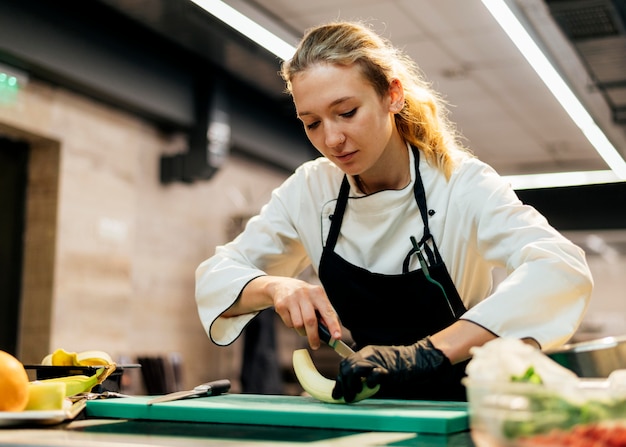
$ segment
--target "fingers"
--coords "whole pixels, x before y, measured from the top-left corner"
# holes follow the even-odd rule
[[[371,361],[363,359],[359,352],[345,359],[340,363],[339,372],[332,393],[333,399],[339,399],[343,397],[344,401],[349,403],[354,401],[358,393],[362,392],[364,384],[371,388],[380,383],[386,372],[380,365]]]
[[[318,349],[321,343],[318,332],[318,316],[325,324],[334,339],[341,339],[341,327],[339,319],[322,286],[309,284],[301,280],[290,278],[285,278],[274,284],[271,292],[275,310],[279,315],[287,327],[292,327],[302,336],[307,336],[308,342],[312,349]]]
[[[340,340],[342,336],[342,328],[337,314],[333,306],[328,301],[328,305],[318,308],[317,312],[325,325],[329,331],[333,340]]]

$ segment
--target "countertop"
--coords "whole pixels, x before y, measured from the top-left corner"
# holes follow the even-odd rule
[[[82,419],[49,427],[34,427],[4,428],[0,429],[0,445],[50,447],[54,446],[83,447],[180,446],[235,446],[262,447],[270,446],[345,447],[391,446],[398,447],[474,447],[470,432],[466,431],[447,435],[400,432],[385,432],[351,431],[331,429],[276,427],[260,425],[198,423],[111,419]]]
[[[459,403],[434,403],[427,401],[366,400],[354,406],[325,404],[304,397],[274,396],[233,394],[187,400],[147,406],[143,397],[88,401],[86,406],[73,420],[52,424],[4,426],[0,428],[0,445],[33,446],[129,447],[134,446],[230,446],[290,446],[365,447],[370,446],[475,447],[466,420],[467,414]]]

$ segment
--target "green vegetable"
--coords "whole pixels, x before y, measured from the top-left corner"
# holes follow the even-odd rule
[[[601,421],[621,419],[626,419],[626,399],[605,401],[589,400],[581,404],[574,403],[543,387],[538,386],[536,392],[526,395],[526,408],[523,415],[509,418],[503,423],[502,429],[503,435],[510,439],[546,433],[554,429],[561,429],[566,430],[578,424],[587,424]],[[543,381],[540,375],[536,373],[534,367],[530,366],[521,376],[511,376],[511,382],[521,382],[542,385]]]
[[[536,373],[534,367],[530,366],[523,375],[519,376],[514,375],[510,378],[512,382],[525,382],[538,384],[542,384],[543,381],[539,374]]]
[[[609,420],[626,419],[626,401],[606,401],[590,400],[580,405],[571,402],[551,392],[543,391],[536,394],[527,396],[528,406],[527,417],[506,420],[503,424],[502,431],[505,436],[510,439],[538,434],[546,433],[556,428],[565,430],[579,424],[585,424]]]

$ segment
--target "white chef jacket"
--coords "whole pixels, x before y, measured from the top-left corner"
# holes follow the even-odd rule
[[[428,225],[467,312],[460,318],[474,322],[501,337],[533,337],[545,350],[561,345],[571,337],[580,323],[591,295],[593,281],[583,251],[551,227],[545,218],[532,207],[522,204],[508,183],[488,165],[464,153],[458,153],[458,164],[449,180],[421,156],[419,166],[431,215]],[[200,264],[196,272],[196,300],[201,321],[211,340],[218,345],[227,345],[233,342],[256,313],[229,318],[219,316],[232,305],[248,282],[261,275],[298,276],[309,264],[317,271],[344,173],[324,157],[303,164],[280,186],[273,191],[271,198],[258,215],[250,219],[244,231],[230,243],[217,247],[214,255]],[[412,247],[409,236],[422,239],[423,224],[413,191],[415,176],[413,153],[410,149],[411,183],[401,190],[385,190],[366,196],[360,193],[350,176],[351,191],[335,251],[346,260],[370,271],[385,274],[400,274],[405,257]],[[507,277],[493,290],[492,270],[497,267],[506,269]],[[410,270],[420,268],[415,256]],[[403,291],[409,300],[411,292]],[[386,305],[382,296],[380,306]]]

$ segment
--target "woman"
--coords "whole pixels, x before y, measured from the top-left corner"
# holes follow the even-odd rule
[[[521,338],[542,348],[553,348],[567,341],[578,327],[591,295],[592,280],[582,251],[558,233],[536,210],[521,203],[512,189],[495,171],[463,149],[447,117],[443,102],[422,77],[416,64],[364,25],[340,21],[308,30],[292,59],[283,64],[282,75],[309,140],[324,157],[305,163],[273,193],[270,201],[235,240],[216,249],[215,255],[202,263],[196,272],[198,312],[209,336],[218,345],[230,345],[258,312],[272,306],[286,325],[307,336],[311,349],[318,349],[317,314],[337,340],[343,336],[341,324],[350,330],[357,352],[342,362],[333,395],[352,401],[366,379],[369,385],[382,384],[377,397],[396,398],[465,400],[465,391],[460,382],[471,348],[501,336]],[[296,277],[312,263],[323,286],[309,284]],[[509,276],[492,291],[493,268],[505,268]]]

